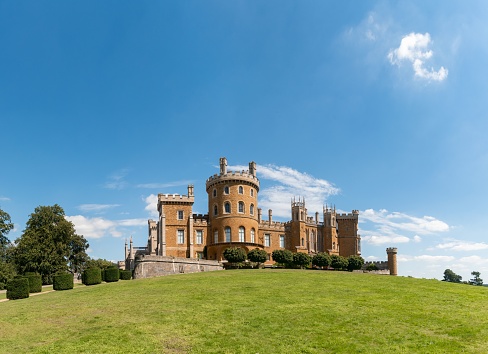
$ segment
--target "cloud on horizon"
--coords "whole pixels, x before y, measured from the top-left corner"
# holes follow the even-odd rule
[[[131,233],[123,228],[130,227],[139,227],[147,225],[147,219],[135,219],[111,220],[99,217],[94,217],[92,218],[81,215],[77,215],[73,216],[66,216],[66,219],[74,224],[76,233],[82,235],[88,239],[96,239],[108,236],[115,237],[120,237]]]

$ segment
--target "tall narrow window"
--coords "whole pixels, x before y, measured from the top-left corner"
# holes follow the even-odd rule
[[[229,194],[229,188],[230,187],[226,186],[224,188],[224,194]]]
[[[178,220],[183,220],[184,216],[184,214],[183,210],[178,210],[177,214]]]
[[[244,204],[241,200],[238,204],[238,212],[240,213],[244,213]]]
[[[285,235],[280,235],[280,248],[285,248]]]
[[[265,234],[264,237],[264,246],[266,247],[270,247],[271,240],[270,239],[270,234]]]
[[[240,228],[239,226],[239,242],[245,242],[245,228],[241,226]]]
[[[224,205],[225,213],[230,213],[231,211],[231,206],[229,202],[226,202]]]
[[[243,187],[241,186],[239,186],[238,190],[239,194],[243,194]]]
[[[214,215],[218,215],[218,209],[217,205],[214,205]]]
[[[251,204],[250,207],[250,215],[254,215],[254,204]]]
[[[183,244],[184,242],[184,230],[177,230],[177,243],[179,244]]]
[[[215,188],[213,191],[213,197],[216,197],[217,195],[217,191]]]
[[[250,195],[253,196],[254,196],[254,189],[251,188],[250,191]]]
[[[218,230],[214,230],[214,243],[218,243]]]
[[[197,230],[196,233],[196,244],[203,244],[203,230]]]
[[[230,227],[226,227],[225,230],[225,242],[231,242],[231,229]]]
[[[251,243],[255,243],[255,230],[253,227],[250,231],[250,241]]]

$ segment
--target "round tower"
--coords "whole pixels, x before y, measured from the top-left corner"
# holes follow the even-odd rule
[[[391,247],[386,249],[387,254],[388,258],[388,267],[390,271],[390,275],[397,275],[397,248],[396,248]]]
[[[264,246],[259,244],[258,237],[258,201],[259,181],[256,175],[256,162],[249,162],[249,170],[243,171],[227,171],[227,160],[224,156],[220,161],[220,172],[206,180],[206,190],[208,195],[209,229],[207,252],[208,259],[222,260],[222,253],[226,248],[239,246],[247,251],[253,248]]]

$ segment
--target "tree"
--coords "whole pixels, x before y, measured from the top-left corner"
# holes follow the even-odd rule
[[[239,247],[232,247],[224,250],[223,255],[223,256],[228,262],[233,263],[237,263],[242,262],[246,260],[246,255],[245,250]]]
[[[347,258],[348,264],[347,269],[350,271],[356,270],[360,270],[363,267],[364,263],[364,259],[360,256],[359,256],[352,255]]]
[[[16,274],[15,269],[13,265],[10,261],[9,257],[11,245],[9,240],[6,235],[13,229],[14,225],[11,221],[10,215],[6,212],[0,209],[0,290],[5,288],[7,282],[13,279]]]
[[[471,275],[475,276],[474,277],[473,279],[470,279],[469,283],[472,285],[478,286],[482,286],[483,285],[483,281],[480,277],[480,272],[474,271],[470,273],[472,274]]]
[[[450,269],[446,269],[444,272],[444,277],[443,281],[449,282],[460,283],[461,283],[462,279],[462,276],[458,275],[451,270]]]
[[[58,204],[51,206],[40,206],[36,208],[33,214],[31,214],[21,237],[15,241],[16,245],[13,251],[13,259],[18,272],[22,274],[29,271],[40,273],[42,277],[43,284],[52,284],[54,274],[57,272],[63,272],[68,270],[75,271],[79,270],[80,265],[87,256],[85,251],[89,246],[84,237],[75,233],[74,225],[65,218],[64,210]]]
[[[331,263],[331,257],[326,253],[319,253],[315,255],[314,255],[312,259],[312,264],[319,267],[328,267]]]
[[[289,265],[293,263],[293,254],[291,251],[287,250],[276,250],[272,252],[272,259],[279,264],[285,265]]]
[[[259,263],[257,264],[266,262],[267,258],[267,253],[265,250],[256,248],[248,252],[247,257],[249,261]]]
[[[375,271],[379,270],[378,266],[374,263],[370,263],[366,268],[366,270],[371,271]]]
[[[293,264],[301,268],[307,267],[310,263],[311,262],[311,258],[308,254],[299,252],[295,253],[293,253]]]
[[[1,209],[0,210],[0,246],[1,248],[5,248],[10,242],[6,235],[14,228],[14,224],[11,221],[10,215]]]
[[[348,265],[348,261],[345,257],[337,255],[332,255],[331,258],[331,266],[336,270],[343,270],[347,269]]]

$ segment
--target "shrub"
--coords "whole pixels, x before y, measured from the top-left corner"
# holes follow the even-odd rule
[[[379,269],[375,263],[370,263],[366,268],[366,270],[371,271],[375,271]]]
[[[42,276],[33,272],[26,272],[25,274],[25,278],[27,278],[29,283],[29,292],[32,293],[37,293],[42,291]]]
[[[293,254],[291,251],[287,250],[276,250],[272,252],[272,259],[276,262],[283,265],[289,265],[293,263]]]
[[[109,267],[104,270],[104,278],[106,282],[117,282],[119,279],[119,269],[115,267]]]
[[[334,269],[335,270],[343,270],[347,269],[348,265],[348,260],[344,257],[337,255],[332,255],[331,258],[331,265]]]
[[[361,257],[352,255],[348,257],[348,264],[347,269],[350,271],[356,270],[360,270],[363,267],[364,263],[364,259]]]
[[[319,253],[315,255],[314,255],[312,259],[312,264],[319,267],[328,267],[331,263],[331,258],[328,254],[324,253]]]
[[[102,277],[100,268],[89,268],[84,270],[82,278],[83,280],[83,284],[88,285],[93,285],[100,284],[102,281]]]
[[[62,274],[58,274],[54,276],[53,281],[53,289],[58,291],[63,290],[68,290],[73,289],[74,285],[73,275],[69,273],[66,273]]]
[[[120,270],[119,275],[121,280],[130,280],[132,277],[132,271],[128,270]]]
[[[301,268],[309,266],[309,265],[311,261],[311,257],[307,254],[298,252],[293,254],[293,264]]]
[[[233,263],[237,263],[242,262],[246,259],[246,255],[245,250],[239,247],[232,247],[224,250],[223,255],[223,256],[228,262]]]
[[[13,279],[7,282],[7,288],[6,297],[11,300],[20,299],[29,297],[29,280],[25,277],[17,276]]]
[[[248,252],[247,257],[251,262],[262,263],[266,262],[267,258],[267,253],[265,250],[256,248]]]

